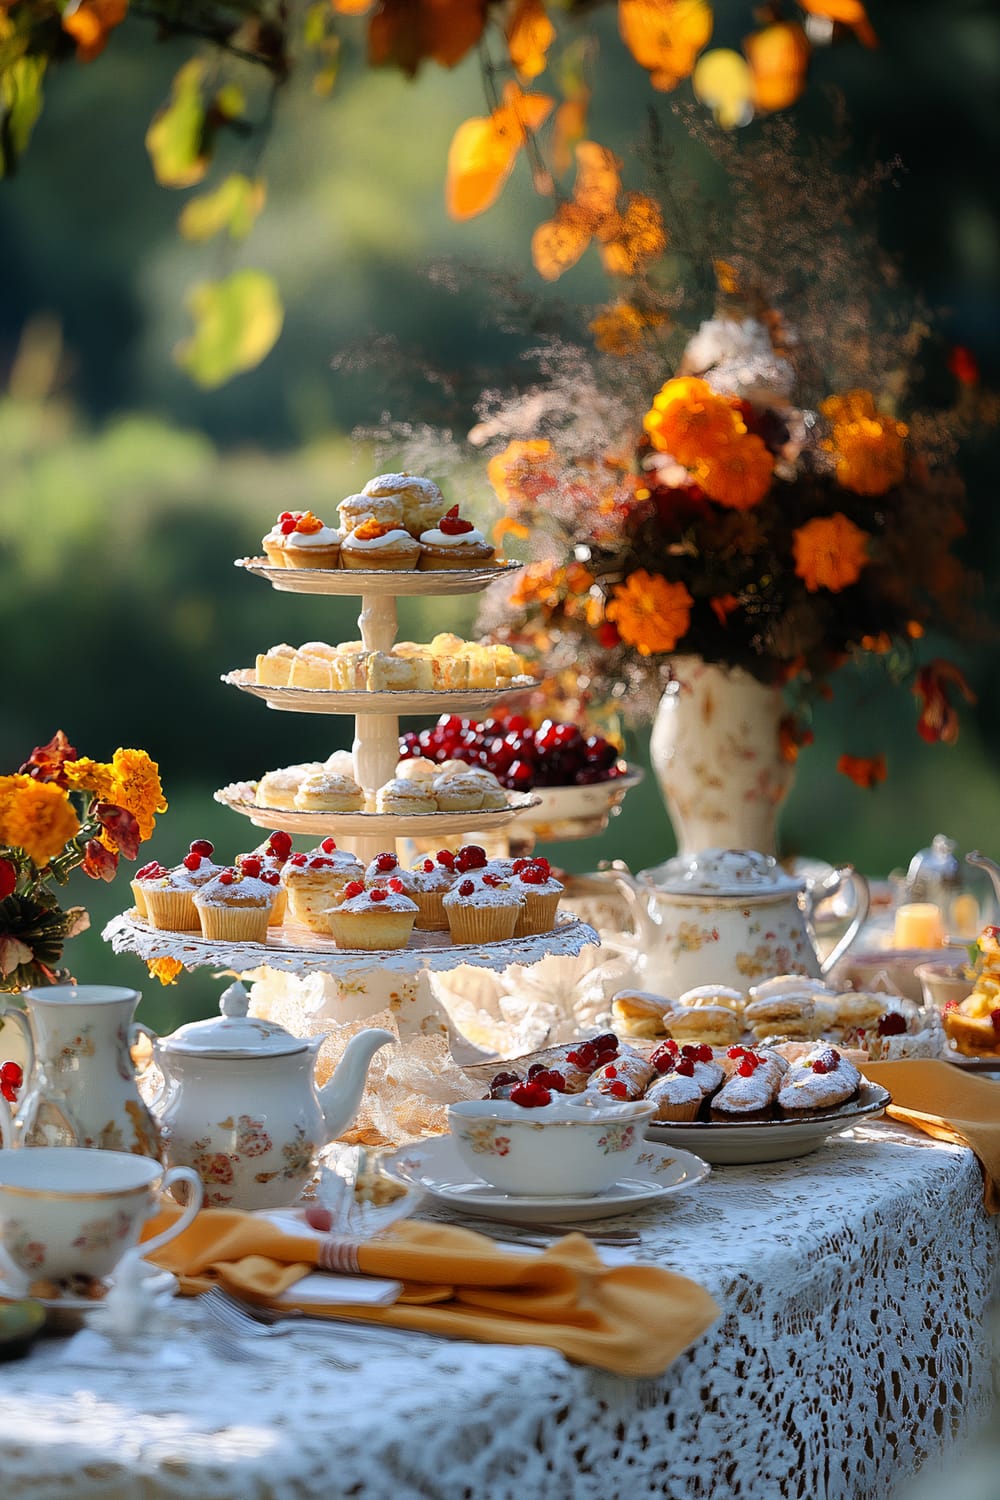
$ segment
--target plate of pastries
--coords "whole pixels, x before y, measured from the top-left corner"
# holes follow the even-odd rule
[[[713,1164],[746,1164],[798,1157],[817,1149],[826,1139],[884,1111],[891,1098],[887,1090],[864,1080],[855,1062],[841,1049],[826,1041],[745,1045],[735,1043],[723,1048],[666,1038],[655,1046],[607,1032],[499,1065],[480,1064],[468,1070],[488,1083],[489,1097],[507,1098],[528,1108],[543,1108],[565,1094],[587,1094],[599,1099],[626,1101],[645,1099],[657,1105],[646,1132],[649,1139],[687,1149]]]

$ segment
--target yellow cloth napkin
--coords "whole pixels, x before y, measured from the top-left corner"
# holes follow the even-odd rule
[[[571,1233],[541,1253],[528,1255],[501,1250],[489,1239],[454,1226],[408,1221],[395,1225],[390,1234],[359,1244],[356,1261],[362,1273],[403,1281],[405,1290],[393,1306],[382,1308],[302,1303],[302,1311],[487,1342],[551,1346],[574,1360],[633,1377],[658,1375],[718,1318],[720,1310],[704,1287],[675,1273],[645,1265],[606,1266],[585,1236]],[[261,1218],[235,1211],[206,1208],[182,1234],[155,1252],[150,1259],[179,1275],[183,1292],[194,1294],[218,1283],[242,1296],[268,1302],[318,1266],[321,1242],[315,1235],[292,1235]],[[171,1206],[149,1225],[148,1236],[160,1231],[177,1212]]]
[[[937,1139],[969,1147],[976,1154],[983,1172],[985,1206],[989,1214],[1000,1213],[1000,1087],[995,1081],[964,1072],[948,1062],[926,1059],[866,1063],[862,1070],[872,1083],[883,1085],[893,1097],[886,1114]]]

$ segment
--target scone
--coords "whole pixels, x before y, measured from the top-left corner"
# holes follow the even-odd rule
[[[403,506],[396,496],[389,495],[374,497],[362,493],[348,496],[338,504],[338,515],[342,531],[345,535],[366,521],[372,519],[401,527],[403,523]]]
[[[447,508],[440,487],[430,479],[403,472],[376,476],[363,486],[363,494],[370,499],[392,498],[401,505],[404,525],[414,538],[419,538],[421,533],[436,526]]]
[[[351,777],[323,769],[306,775],[297,789],[294,800],[295,808],[302,811],[325,811],[346,812],[363,811],[365,803],[364,792]]]
[[[471,812],[482,809],[485,793],[484,788],[479,778],[472,774],[440,775],[433,780],[432,787],[440,810],[447,811]]]
[[[716,984],[705,984],[688,990],[678,997],[678,1003],[682,1006],[694,1006],[719,1005],[731,1010],[739,1017],[743,1014],[745,1002],[742,992],[727,986]]]
[[[613,995],[611,1001],[611,1013],[617,1029],[626,1035],[638,1038],[651,1038],[662,1037],[666,1032],[665,1013],[673,1007],[673,1002],[650,992],[634,990],[622,990]]]
[[[669,1035],[680,1041],[707,1044],[714,1047],[726,1047],[735,1044],[741,1034],[741,1024],[735,1013],[726,1006],[718,1005],[700,1005],[687,1007],[677,1006],[665,1014],[665,1024]]]
[[[410,816],[437,812],[439,805],[438,800],[427,780],[398,777],[384,784],[376,793],[376,812]]]
[[[791,991],[768,998],[754,1000],[747,1005],[744,1012],[745,1023],[758,1040],[772,1034],[779,1034],[791,1038],[812,1036],[815,1014],[815,1003],[810,993],[803,991],[796,993]]]
[[[297,655],[296,649],[284,642],[268,649],[266,653],[257,654],[255,668],[255,683],[264,686],[287,686],[293,664]]]
[[[459,516],[459,508],[456,504],[440,519],[435,526],[418,534],[422,549],[419,564],[421,570],[441,571],[489,565],[495,561],[495,550],[472,524]]]
[[[420,544],[407,531],[392,523],[373,520],[368,520],[361,523],[344,538],[341,549],[341,563],[344,568],[356,570],[369,570],[410,571],[415,569],[420,553]]]
[[[307,776],[323,769],[320,763],[311,762],[290,766],[265,773],[258,783],[255,798],[256,806],[280,810],[291,810],[295,808],[295,798],[300,785]]]

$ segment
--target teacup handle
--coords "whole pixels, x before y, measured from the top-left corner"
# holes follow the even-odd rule
[[[26,1084],[34,1069],[35,1057],[34,1041],[31,1027],[26,1013],[19,1007],[11,1002],[0,1006],[0,1029],[10,1020],[21,1033],[26,1055],[24,1074]]]
[[[144,1258],[183,1232],[192,1222],[202,1207],[203,1195],[203,1185],[200,1176],[193,1168],[185,1166],[176,1166],[168,1169],[162,1180],[161,1192],[178,1182],[188,1182],[190,1190],[189,1200],[179,1218],[165,1230],[152,1239],[141,1241],[138,1248]]]
[[[805,918],[811,942],[818,955],[817,943],[812,919],[814,910],[819,901],[831,897],[846,883],[854,884],[856,895],[856,906],[854,914],[847,929],[824,960],[819,961],[820,975],[825,977],[847,951],[868,916],[870,904],[870,889],[867,879],[849,864],[835,869],[808,892]]]

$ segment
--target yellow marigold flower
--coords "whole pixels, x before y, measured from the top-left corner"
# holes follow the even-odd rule
[[[719,445],[715,451],[707,453],[694,467],[694,478],[709,498],[727,507],[739,510],[749,510],[761,501],[770,488],[773,477],[773,457],[758,435],[745,433]]]
[[[531,492],[531,478],[534,472],[547,466],[553,454],[551,443],[546,439],[512,440],[503,452],[490,459],[487,466],[487,477],[502,504],[507,505],[536,498]]]
[[[615,586],[612,599],[606,610],[607,618],[615,623],[623,641],[636,647],[642,656],[672,651],[688,629],[693,598],[684,584],[670,582],[645,570],[637,570],[624,583]]]
[[[99,800],[117,804],[117,800],[121,790],[113,766],[108,763],[97,762],[88,757],[81,757],[75,760],[63,762],[62,772],[67,782],[72,788],[91,792]]]
[[[692,468],[704,457],[735,436],[745,432],[745,426],[732,406],[717,395],[705,381],[692,377],[679,377],[666,382],[654,398],[652,409],[646,413],[643,424],[655,448],[669,454],[685,467]]]
[[[112,766],[119,784],[119,796],[116,803],[133,814],[139,824],[140,838],[145,841],[150,837],[155,826],[155,814],[166,812],[168,805],[163,794],[157,765],[144,750],[118,748],[114,753]]]
[[[908,434],[908,426],[882,414],[843,425],[834,426],[829,446],[837,456],[836,473],[840,484],[856,493],[873,496],[880,495],[901,482],[905,474],[905,439]]]
[[[176,977],[183,968],[183,964],[177,959],[169,957],[161,957],[147,961],[147,968],[151,977],[158,979],[163,986],[173,985],[176,981]]]
[[[868,560],[867,551],[868,534],[853,523],[849,518],[838,512],[831,516],[815,518],[793,532],[793,551],[796,575],[803,580],[808,591],[815,592],[821,587],[836,593],[856,582]]]
[[[0,776],[0,843],[22,849],[38,868],[44,867],[80,830],[80,823],[65,790],[53,782],[42,782],[25,775]]]

